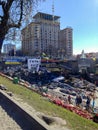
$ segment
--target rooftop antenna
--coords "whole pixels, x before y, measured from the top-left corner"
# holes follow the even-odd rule
[[[52,12],[53,22],[54,24],[54,0],[52,2]]]

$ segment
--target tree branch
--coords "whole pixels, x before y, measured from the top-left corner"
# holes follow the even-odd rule
[[[8,25],[8,28],[14,28],[12,27],[20,28],[20,24],[18,23],[19,24],[12,23]]]
[[[2,1],[0,0],[0,4],[2,7],[4,14],[6,12],[5,9],[6,2],[4,1]]]
[[[21,24],[21,22],[23,15],[23,0],[21,0],[20,3],[20,16],[19,20],[17,24],[15,23],[14,22],[8,25],[8,28],[17,27],[15,28],[20,28]]]
[[[21,3],[20,8],[21,13],[20,14],[20,18],[18,24],[19,25],[21,26],[21,22],[23,15],[23,0],[21,0],[21,1],[20,5]]]
[[[6,9],[7,13],[8,12],[11,6],[14,1],[15,0],[7,0]]]
[[[0,0],[0,5],[4,5],[2,4],[6,1],[2,1]]]
[[[0,15],[1,20],[2,18],[4,17]]]

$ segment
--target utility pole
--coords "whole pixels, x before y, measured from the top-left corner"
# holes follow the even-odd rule
[[[52,12],[53,22],[54,24],[54,0],[53,0],[52,5]]]

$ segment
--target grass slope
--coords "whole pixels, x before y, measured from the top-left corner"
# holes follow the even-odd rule
[[[26,102],[38,111],[42,112],[49,115],[56,116],[60,117],[66,120],[67,124],[68,127],[73,130],[98,130],[98,124],[95,123],[89,120],[83,118],[77,115],[76,114],[69,111],[54,104],[46,100],[45,99],[45,98],[36,93],[31,91],[32,90],[28,90],[28,89],[17,84],[13,84],[13,82],[8,80],[8,79],[5,78],[0,76],[0,84],[4,84],[6,87],[7,85],[8,91],[14,92],[12,93],[19,95],[17,96],[21,98],[25,101],[23,102]]]

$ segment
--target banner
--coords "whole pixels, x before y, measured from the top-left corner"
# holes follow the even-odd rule
[[[21,64],[20,60],[16,59],[9,59],[11,60],[7,60],[6,59],[5,64],[15,65],[16,64]]]
[[[41,63],[41,59],[34,58],[32,59],[28,59],[28,70],[36,72],[40,71],[39,70],[39,68]]]

